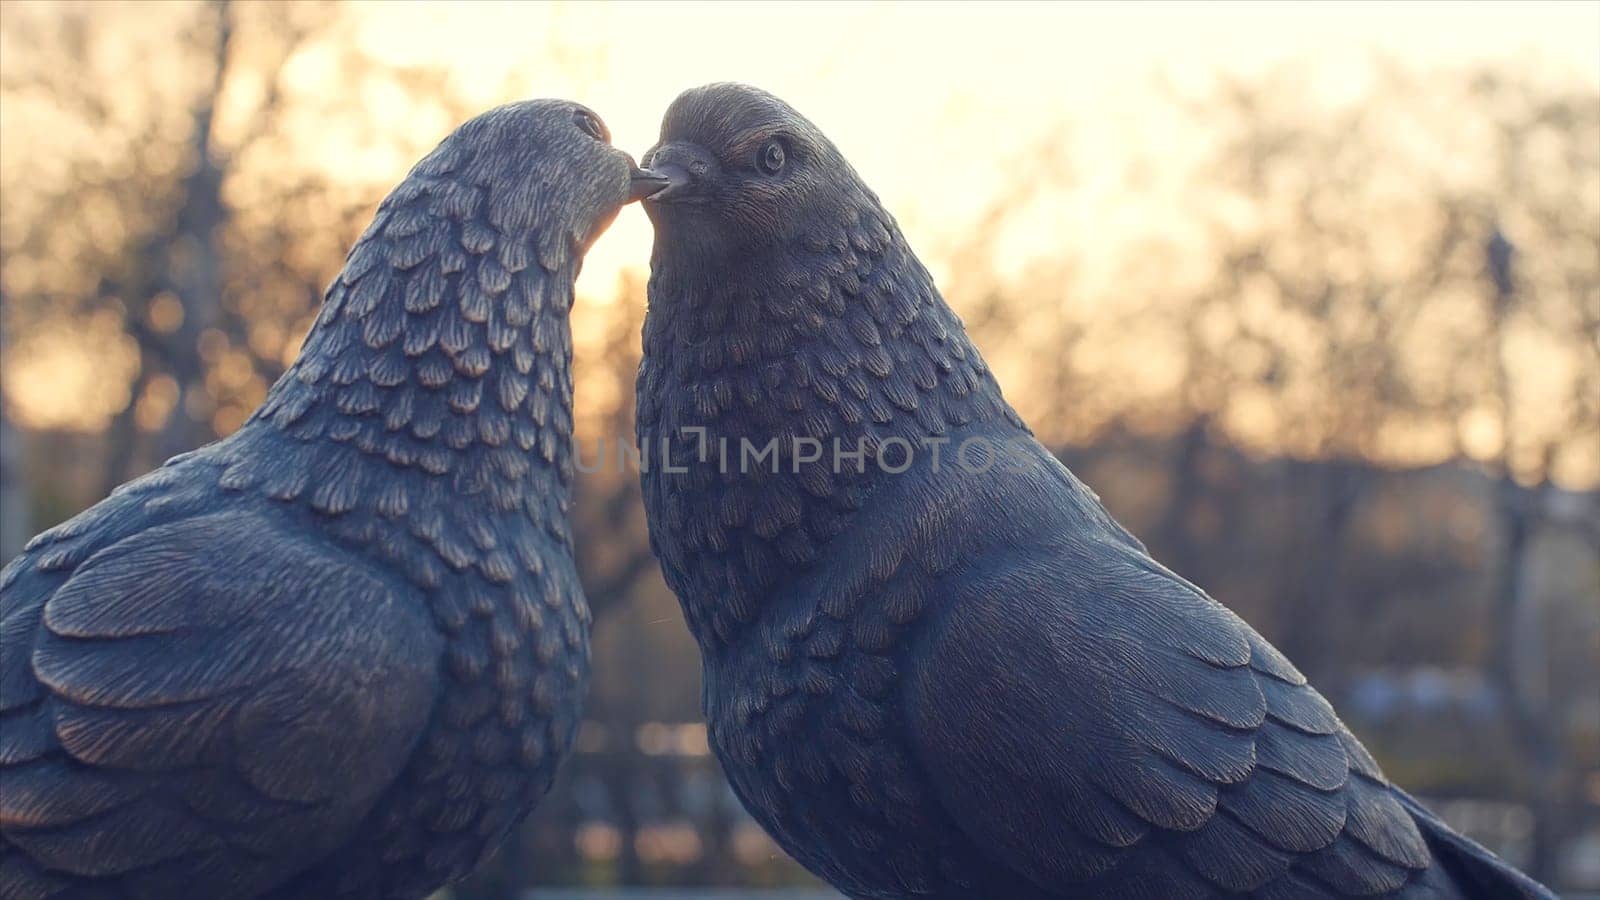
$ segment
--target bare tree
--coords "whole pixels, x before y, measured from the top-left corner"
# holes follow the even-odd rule
[[[1527,590],[1544,508],[1562,484],[1593,485],[1600,446],[1600,103],[1592,88],[1532,70],[1418,73],[1379,63],[1365,93],[1344,99],[1321,99],[1303,70],[1288,69],[1267,78],[1228,82],[1184,103],[1209,152],[1192,174],[1186,211],[1203,226],[1212,272],[1198,283],[1128,281],[1125,296],[1087,296],[1084,318],[1060,317],[1063,295],[1083,289],[1074,275],[1075,248],[1061,247],[1063,262],[1008,281],[983,264],[1028,202],[1032,165],[953,253],[953,296],[989,353],[1026,361],[1024,378],[1007,380],[1037,429],[1059,441],[1099,441],[1108,422],[1155,423],[1168,440],[1164,499],[1146,531],[1158,554],[1207,586],[1239,585],[1222,560],[1247,560],[1269,596],[1258,611],[1275,642],[1331,692],[1366,666],[1453,660],[1449,657],[1387,658],[1407,642],[1373,641],[1371,622],[1388,615],[1352,569],[1357,529],[1385,467],[1455,462],[1479,468],[1498,483],[1485,548],[1497,561],[1488,580],[1461,582],[1448,615],[1456,634],[1465,615],[1485,640],[1415,641],[1433,652],[1471,652],[1514,720],[1506,732],[1520,749],[1505,786],[1535,814],[1534,871],[1549,878],[1556,837],[1570,817],[1560,798],[1576,798],[1575,736],[1562,731],[1582,689],[1551,674],[1558,662],[1537,651],[1551,636]],[[1121,329],[1154,336],[1181,374],[1161,397],[1128,393],[1150,355],[1125,353],[1119,366],[1092,372],[1074,364],[1073,355],[1101,352]],[[1280,513],[1238,500],[1237,449],[1276,459]],[[1282,525],[1267,556],[1229,547],[1254,535],[1250,520],[1268,517]],[[1486,272],[1484,242],[1498,223],[1518,239],[1515,273],[1498,246]],[[1116,416],[1096,416],[1095,402],[1115,396]],[[1135,310],[1120,323],[1106,310]]]
[[[369,58],[343,33],[349,22],[337,4],[236,4],[227,0],[164,7],[72,5],[18,9],[0,28],[10,40],[0,91],[9,109],[41,123],[41,132],[83,135],[85,141],[65,143],[58,157],[44,151],[7,163],[7,198],[15,207],[10,227],[0,232],[8,289],[7,319],[22,334],[51,319],[77,319],[109,311],[119,316],[139,355],[125,406],[110,419],[101,493],[166,457],[232,430],[262,397],[306,327],[327,281],[383,185],[337,185],[309,152],[287,153],[298,142],[319,141],[324,124],[337,121],[368,146],[402,143],[413,156],[418,137],[392,133],[361,110],[360,87],[376,80],[401,85],[419,105],[443,108],[447,122],[468,112],[439,74],[393,66]],[[291,89],[285,74],[289,61],[314,45],[332,48],[347,91],[315,93]],[[121,70],[126,55],[155,51],[173,67]]]
[[[1549,699],[1548,661],[1536,649],[1545,639],[1526,593],[1528,554],[1546,494],[1559,476],[1600,445],[1600,330],[1600,105],[1592,91],[1489,72],[1428,78],[1381,66],[1370,94],[1348,104],[1306,109],[1309,89],[1291,76],[1232,86],[1203,105],[1208,120],[1229,136],[1204,172],[1203,202],[1232,214],[1215,217],[1213,231],[1220,254],[1217,295],[1234,298],[1232,338],[1216,348],[1206,365],[1232,371],[1231,397],[1264,396],[1271,443],[1283,452],[1323,463],[1289,468],[1305,481],[1292,492],[1312,499],[1302,546],[1287,559],[1298,581],[1281,647],[1317,678],[1336,670],[1334,655],[1351,653],[1366,616],[1359,602],[1339,602],[1345,538],[1362,495],[1360,470],[1333,460],[1408,461],[1402,439],[1426,432],[1449,436],[1427,452],[1486,462],[1497,483],[1500,556],[1485,612],[1492,644],[1484,669],[1499,688],[1519,753],[1518,788],[1536,823],[1530,871],[1548,879],[1576,776],[1558,731],[1564,715]],[[1524,252],[1514,253],[1498,222],[1516,221]],[[1257,378],[1239,365],[1240,359],[1269,361]],[[1537,261],[1526,277],[1512,261],[1523,256]],[[1265,341],[1271,351],[1252,351],[1252,341]]]

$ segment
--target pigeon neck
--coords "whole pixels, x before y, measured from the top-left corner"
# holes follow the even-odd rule
[[[295,449],[343,447],[350,464],[328,468],[313,464],[306,481],[359,477],[366,467],[405,477],[412,491],[479,500],[478,509],[529,514],[563,530],[571,496],[572,383],[569,314],[579,255],[569,236],[546,242],[535,229],[506,234],[475,214],[483,192],[450,193],[460,186],[447,181],[420,192],[403,187],[385,203],[332,286],[299,358],[275,385],[247,428],[289,438],[275,443]],[[262,453],[264,466],[284,466]]]
[[[920,452],[958,427],[988,422],[1027,433],[1004,399],[979,354],[886,213],[868,208],[831,234],[814,234],[712,279],[660,257],[652,275],[638,395],[638,430],[645,449],[688,470],[675,473],[658,464],[642,475],[653,537],[689,622],[706,649],[726,644],[760,616],[774,589],[818,559],[866,500],[901,464],[902,442]]]

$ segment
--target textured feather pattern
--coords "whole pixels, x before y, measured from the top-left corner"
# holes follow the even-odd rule
[[[662,147],[692,141],[718,165],[737,166],[742,147],[778,127],[794,157],[826,171],[790,174],[807,200],[770,215],[788,234],[728,254],[707,245],[715,220],[697,207],[660,211],[638,390],[639,439],[648,450],[668,446],[673,466],[652,465],[642,477],[653,545],[704,654],[704,697],[712,745],[742,802],[791,855],[851,896],[867,898],[1429,897],[1472,896],[1439,867],[1414,817],[1327,703],[1280,654],[1227,609],[1158,564],[1026,430],[889,215],[824,137],[780,101],[747,87],[720,85],[686,93],[667,114]],[[718,448],[762,445],[779,437],[776,465],[727,464]],[[954,451],[966,441],[994,450],[998,465],[960,464]],[[836,439],[845,449],[867,448],[864,470],[828,452]],[[828,449],[813,463],[793,439],[812,438]],[[917,448],[913,465],[895,474],[905,458],[896,438]]]
[[[250,420],[233,436],[176,459],[31,543],[0,575],[0,894],[10,897],[420,897],[469,871],[536,805],[573,738],[588,671],[588,610],[575,575],[570,534],[572,394],[568,316],[581,251],[626,199],[629,161],[577,131],[571,104],[541,101],[500,108],[465,125],[420,163],[382,205],[331,288],[300,356]]]

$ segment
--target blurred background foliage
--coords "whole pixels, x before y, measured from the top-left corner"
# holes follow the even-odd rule
[[[0,557],[170,455],[232,431],[293,357],[328,281],[384,191],[451,126],[490,104],[528,95],[566,95],[592,103],[636,156],[676,91],[729,73],[788,95],[834,134],[898,214],[1024,415],[1155,553],[1253,622],[1324,689],[1398,782],[1437,803],[1447,818],[1556,886],[1600,890],[1600,214],[1600,68],[1567,65],[1534,49],[1511,54],[1345,54],[1299,61],[1259,52],[1245,68],[1198,62],[1127,68],[1119,87],[1077,83],[1060,96],[1104,95],[1102,119],[1049,115],[1053,86],[991,104],[978,76],[1003,50],[954,57],[934,93],[943,143],[884,149],[926,97],[855,115],[903,83],[857,96],[866,73],[843,38],[766,80],[743,44],[705,55],[675,69],[637,58],[652,29],[608,32],[620,17],[663,16],[685,34],[718,20],[702,8],[480,7],[415,15],[392,6],[325,3],[6,4],[0,10]],[[649,553],[634,474],[609,467],[581,477],[577,530],[583,576],[596,617],[595,685],[575,757],[518,839],[456,897],[509,897],[532,885],[788,885],[808,881],[742,813],[708,754],[698,709],[698,657]],[[629,439],[649,234],[631,210],[590,258],[575,316],[580,448]],[[975,24],[929,13],[931,54]],[[496,66],[468,64],[498,54],[459,37],[492,32],[520,49]],[[1600,60],[1600,7],[1577,7],[1591,44]],[[1043,35],[1104,11],[1083,7],[1036,26]],[[1158,52],[1182,27],[1149,23]],[[1094,73],[1082,59],[1060,65],[1064,81]],[[910,12],[875,10],[857,24],[865,28]],[[1259,41],[1312,28],[1281,21]]]

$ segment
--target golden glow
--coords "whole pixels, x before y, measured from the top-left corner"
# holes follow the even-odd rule
[[[1290,3],[748,5],[633,3],[369,3],[353,5],[343,25],[287,60],[284,90],[301,97],[354,89],[384,139],[370,141],[357,122],[316,122],[282,134],[280,151],[357,189],[383,190],[456,123],[454,116],[392,84],[348,85],[334,48],[348,44],[390,64],[437,67],[473,109],[532,95],[581,99],[604,116],[618,146],[638,157],[654,141],[661,112],[682,89],[713,81],[747,81],[784,97],[827,132],[894,213],[942,285],[951,290],[969,272],[951,253],[1023,172],[1034,179],[988,261],[1001,279],[1052,265],[1063,267],[1061,309],[1104,297],[1129,308],[1102,308],[1105,336],[1083,342],[1072,362],[1078,376],[1140,398],[1175,395],[1187,387],[1172,333],[1129,331],[1130,307],[1155,293],[1192,285],[1210,270],[1202,223],[1239,212],[1186,195],[1192,165],[1215,150],[1213,133],[1183,115],[1171,98],[1197,96],[1225,77],[1267,79],[1285,65],[1309,74],[1306,90],[1331,98],[1356,96],[1370,85],[1374,57],[1391,57],[1419,71],[1497,62],[1543,71],[1590,88],[1600,87],[1600,6],[1590,3],[1370,4]],[[112,321],[96,321],[86,332],[49,328],[13,335],[3,370],[11,409],[26,427],[100,429],[123,403],[134,350]],[[581,276],[574,337],[581,351],[602,346],[621,279],[640,279],[649,254],[649,222],[629,208],[592,250]],[[0,135],[5,180],[66,178],[63,159],[78,154],[113,163],[120,148],[102,147],[51,110],[12,105]],[[1420,461],[1448,454],[1457,440],[1477,459],[1499,453],[1502,428],[1493,410],[1462,410],[1456,430],[1387,421],[1370,449],[1392,459]],[[207,396],[190,395],[191,410],[226,431],[262,396],[244,352],[218,331],[200,339],[210,371]],[[114,9],[126,21],[126,40],[106,45],[100,65],[158,80],[188,77],[172,60],[139,50],[171,39],[175,6]],[[1582,362],[1515,333],[1506,342],[1522,418],[1551,415],[1542,401]],[[1280,421],[1282,402],[1246,388],[1227,405],[1227,423],[1243,440],[1316,446],[1315,428]],[[1048,386],[1026,389],[1039,348],[1020,327],[1003,347],[984,347],[1025,414],[1045,413],[1058,399]],[[1246,318],[1311,360],[1323,351],[1301,323],[1275,312],[1261,285],[1243,284]],[[218,134],[242,134],[265,84],[241,77],[222,99]],[[248,332],[249,351],[290,360],[303,330],[264,322]],[[150,428],[178,401],[174,384],[156,380],[137,399],[136,419]],[[146,321],[158,333],[174,333],[184,322],[177,298],[162,294],[149,304]],[[124,226],[100,199],[84,198],[91,233],[109,245]],[[1418,347],[1414,375],[1423,387],[1452,377],[1436,347]],[[1563,462],[1575,482],[1600,480],[1600,464],[1591,452]],[[607,409],[619,400],[615,387],[580,383],[581,402]],[[1396,217],[1373,228],[1400,235],[1430,210],[1395,207]],[[37,211],[8,195],[4,228],[22,230]],[[9,288],[28,291],[41,274],[15,260],[6,267]],[[1482,322],[1439,322],[1440,344],[1479,332]],[[1231,364],[1264,378],[1270,362],[1244,351]],[[147,91],[116,107],[131,120],[149,114]],[[1462,159],[1439,160],[1440,178],[1461,178]],[[1075,397],[1084,408],[1114,406],[1119,396]],[[248,210],[253,186],[245,181],[231,201]],[[1370,189],[1403,197],[1408,185],[1379,183]],[[1071,147],[1039,148],[1064,135]]]
[[[84,324],[44,326],[6,353],[4,372],[7,399],[19,421],[36,428],[80,428],[97,431],[107,426],[115,412],[128,404],[128,386],[135,370],[137,350],[132,339],[123,334],[118,316],[101,313]]]
[[[181,327],[184,317],[183,307],[177,296],[169,292],[165,292],[151,299],[146,312],[147,323],[153,331],[162,334],[171,334]]]

